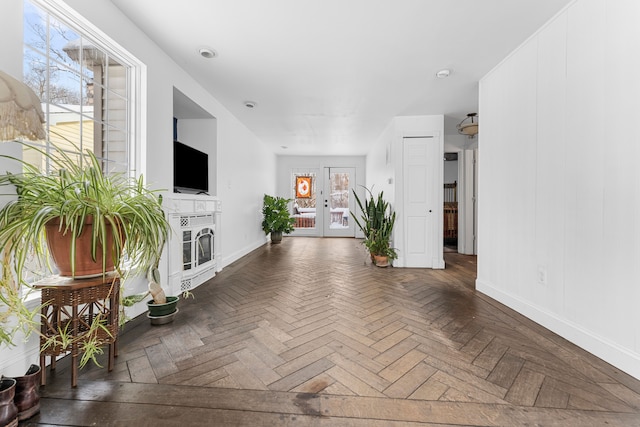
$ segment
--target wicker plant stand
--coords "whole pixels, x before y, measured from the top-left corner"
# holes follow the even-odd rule
[[[114,364],[114,358],[117,354],[117,338],[119,323],[119,295],[120,281],[116,274],[86,279],[74,279],[56,276],[37,283],[35,287],[41,290],[42,313],[40,347],[40,364],[42,368],[41,384],[46,385],[46,356],[50,356],[51,370],[55,370],[57,356],[71,351],[71,384],[73,388],[77,386],[78,358],[83,342],[89,339],[88,332],[92,321],[99,317],[103,323],[104,328],[98,328],[95,334],[101,345],[109,345],[108,362],[108,370],[112,371]],[[60,339],[57,345],[45,347],[48,338],[62,338],[61,331],[66,331],[70,338],[65,346]]]

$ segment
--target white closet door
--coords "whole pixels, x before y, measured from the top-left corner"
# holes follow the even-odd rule
[[[404,187],[404,206],[405,242],[404,247],[405,267],[417,267],[428,268],[439,267],[433,265],[434,253],[434,239],[442,239],[442,233],[438,234],[436,229],[438,216],[443,207],[438,205],[438,199],[434,184],[443,181],[438,179],[439,168],[435,162],[442,161],[438,144],[433,138],[425,137],[418,138],[403,138]]]

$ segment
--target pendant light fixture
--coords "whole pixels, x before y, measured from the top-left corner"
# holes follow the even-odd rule
[[[478,130],[477,113],[469,113],[466,118],[461,121],[457,126],[458,133],[468,136],[470,138],[474,138],[478,134]]]

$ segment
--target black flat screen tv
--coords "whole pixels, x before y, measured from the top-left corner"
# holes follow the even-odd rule
[[[202,194],[208,194],[208,154],[191,147],[178,141],[174,141],[174,192],[179,193]]]

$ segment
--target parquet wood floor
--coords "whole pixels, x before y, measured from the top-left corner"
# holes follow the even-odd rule
[[[640,381],[636,380],[491,299],[474,291],[476,258],[447,252],[445,270],[382,268],[373,267],[357,239],[285,238],[281,245],[266,245],[227,267],[212,280],[194,290],[195,298],[181,302],[178,317],[172,324],[151,327],[144,315],[130,322],[122,333],[116,367],[111,373],[93,366],[81,370],[78,389],[69,388],[68,366],[62,361],[43,389],[42,413],[26,425],[110,425],[335,426],[640,426]]]

